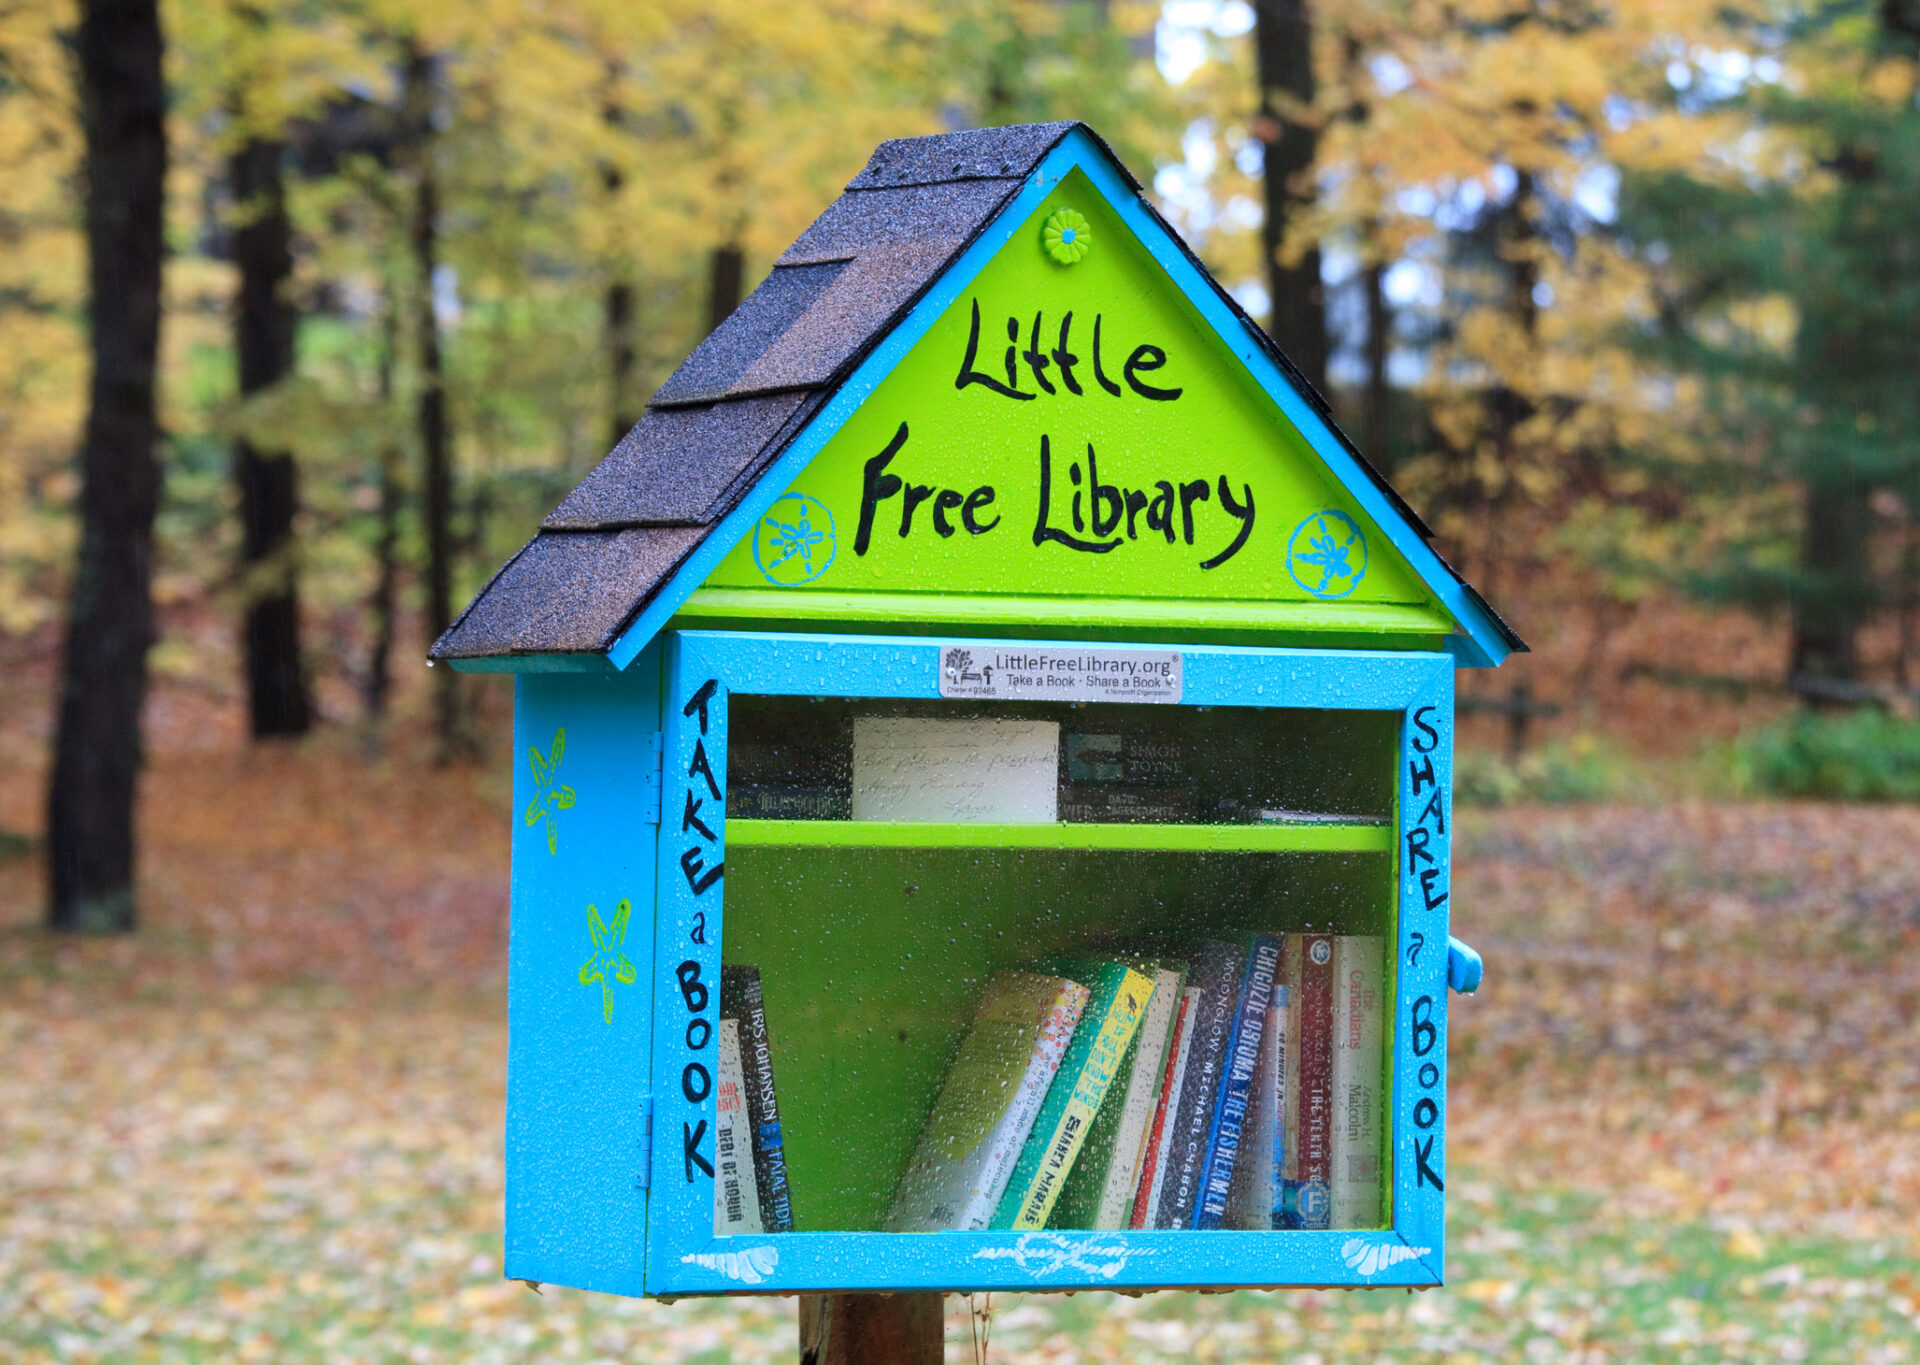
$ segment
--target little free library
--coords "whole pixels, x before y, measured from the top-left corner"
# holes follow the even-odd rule
[[[505,1266],[507,1276],[633,1295],[1438,1284],[1443,1277],[1447,991],[1478,983],[1478,959],[1448,935],[1455,668],[1494,666],[1525,645],[1429,545],[1430,532],[1334,426],[1324,402],[1200,264],[1089,128],[1060,122],[887,142],[745,302],[672,374],[635,427],[483,589],[432,650],[455,669],[516,673]]]

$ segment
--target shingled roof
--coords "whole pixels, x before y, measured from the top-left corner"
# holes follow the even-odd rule
[[[769,277],[681,365],[652,398],[641,420],[545,520],[533,539],[501,568],[432,647],[434,660],[605,654],[861,363],[1009,202],[1052,150],[1077,128],[1100,142],[1083,124],[1060,122],[978,130],[885,142],[842,194],[777,261]],[[1324,401],[1223,290],[1227,304],[1342,440]],[[1430,539],[1423,522],[1347,443],[1350,451],[1407,522]],[[1137,195],[1142,189],[1109,150],[1112,163]],[[1526,647],[1487,609],[1513,649]]]

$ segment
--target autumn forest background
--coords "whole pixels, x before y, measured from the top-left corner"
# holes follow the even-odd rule
[[[793,1350],[791,1303],[643,1304],[498,1280],[499,1139],[503,1055],[509,684],[424,667],[425,646],[887,137],[1041,119],[1081,118],[1107,138],[1206,263],[1277,340],[1534,652],[1463,682],[1457,930],[1488,954],[1488,989],[1454,1014],[1450,1289],[1416,1298],[1305,1293],[1000,1301],[992,1349],[1006,1359],[1920,1360],[1920,865],[1920,147],[1920,0],[1256,0],[646,0],[79,0],[0,0],[0,1173],[0,1359],[781,1359]],[[966,1359],[969,1305],[953,1301],[948,1349]]]

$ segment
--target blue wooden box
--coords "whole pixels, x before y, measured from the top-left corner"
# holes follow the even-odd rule
[[[517,673],[507,1142],[506,1275],[625,1294],[1439,1284],[1443,1272],[1447,989],[1477,983],[1478,964],[1448,937],[1454,669],[1495,664],[1523,644],[1428,545],[1424,526],[1334,428],[1320,400],[1179,242],[1100,141],[1079,125],[1042,125],[888,143],[743,306],[665,384],[641,422],[488,585],[433,651],[456,668]],[[1206,929],[1258,928],[1257,914],[1346,917],[1387,940],[1385,1214],[1379,1227],[1310,1231],[1047,1231],[890,1234],[871,1216],[960,1036],[959,994],[995,966],[1096,933],[1096,905],[1165,898],[1192,883],[1261,889],[1223,896]],[[745,720],[804,749],[848,713],[1068,715],[1081,706],[1184,728],[1209,771],[1273,771],[1272,790],[1322,795],[1365,816],[1171,817],[935,824],[729,815]],[[790,1133],[797,1230],[776,1235],[714,1236],[715,1045],[721,963],[745,954],[763,970],[778,1072],[794,1084]],[[1073,659],[1171,669],[1173,692],[1116,694],[1070,672]],[[1034,700],[1033,678],[963,683],[979,661],[1046,659],[1061,700]],[[899,1042],[865,1036],[897,1015]]]

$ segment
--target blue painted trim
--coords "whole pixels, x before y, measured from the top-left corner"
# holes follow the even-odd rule
[[[1510,651],[1501,632],[1350,454],[1316,410],[1283,373],[1176,241],[1148,210],[1106,151],[1078,128],[1061,141],[975,241],[942,274],[908,316],[889,333],[759,480],[739,505],[720,522],[607,653],[614,666],[623,670],[649,639],[656,635],[826,444],[960,296],[1052,189],[1074,169],[1082,170],[1198,312],[1303,435],[1345,489],[1379,527],[1465,633],[1452,649],[1469,666],[1496,666]]]
[[[527,654],[438,661],[452,668],[455,672],[472,674],[575,673],[610,675],[617,671],[604,654]]]
[[[1440,1284],[1444,1251],[1444,1194],[1421,1179],[1415,1153],[1436,1179],[1443,1178],[1447,799],[1451,774],[1453,662],[1446,654],[1278,649],[1207,645],[1183,648],[1183,704],[1391,710],[1401,713],[1399,847],[1412,847],[1411,832],[1438,818],[1443,830],[1420,844],[1440,870],[1417,858],[1399,871],[1400,903],[1394,936],[1397,970],[1389,1110],[1394,1162],[1387,1229],[1321,1232],[998,1232],[903,1235],[868,1232],[799,1232],[777,1236],[716,1238],[712,1235],[713,1182],[684,1158],[686,1134],[712,1128],[713,1100],[689,1074],[713,1049],[692,1047],[698,1017],[713,1018],[724,920],[724,876],[696,895],[691,876],[724,864],[724,800],[701,812],[718,836],[711,844],[670,820],[659,843],[653,1082],[658,1118],[646,1266],[647,1293],[657,1295],[891,1289],[1056,1289],[1295,1285],[1412,1286]],[[732,693],[937,698],[940,639],[690,631],[667,634],[666,751],[667,809],[711,793],[689,771],[698,745],[724,782],[727,697]],[[688,993],[688,963],[710,992],[699,1010]],[[705,735],[691,702],[711,680]],[[691,874],[681,860],[690,848],[700,861]],[[1006,641],[1015,648],[1045,647],[1045,642]],[[967,640],[976,649],[1001,642]]]

